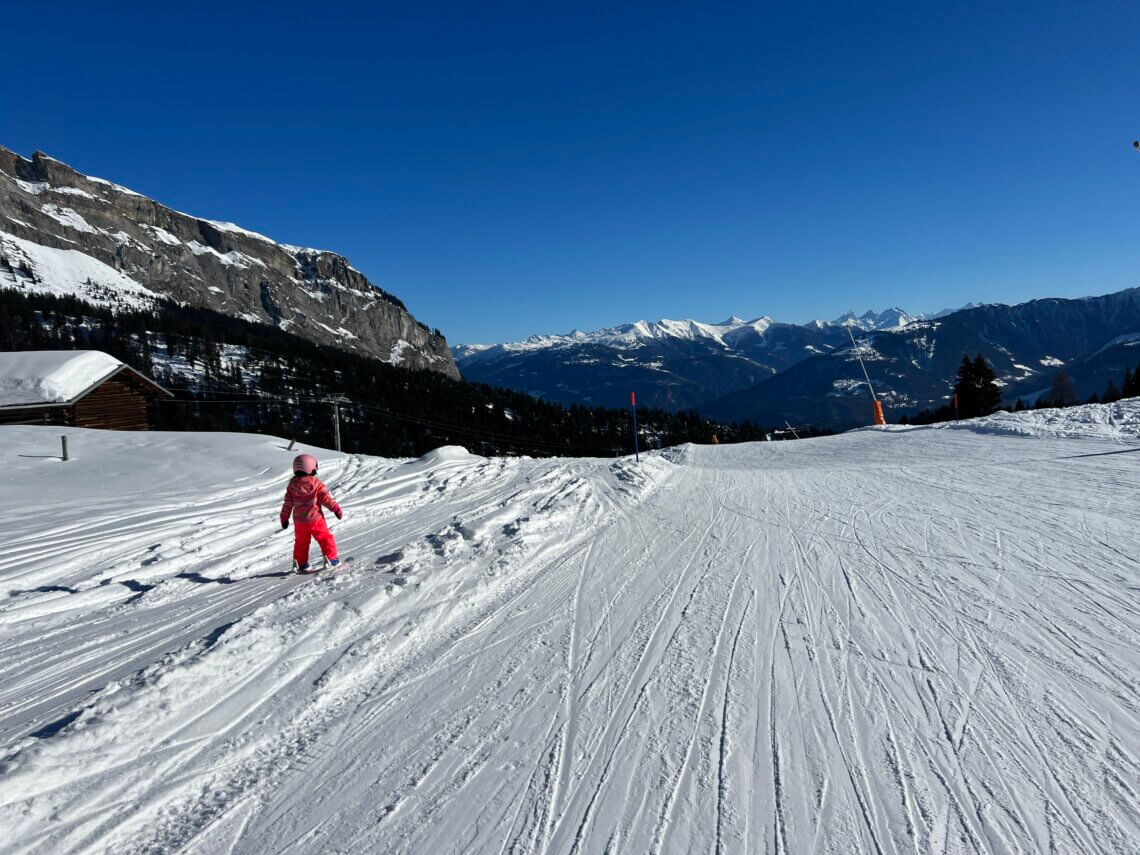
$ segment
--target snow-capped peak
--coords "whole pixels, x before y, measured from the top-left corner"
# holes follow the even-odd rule
[[[576,329],[564,334],[543,334],[533,335],[521,341],[503,343],[495,346],[456,344],[452,350],[466,355],[495,348],[510,352],[528,351],[586,344],[597,344],[623,349],[637,348],[648,342],[672,339],[688,341],[708,340],[727,347],[730,341],[749,334],[763,335],[773,321],[765,315],[748,321],[733,315],[721,323],[705,323],[690,319],[677,320],[665,319],[654,321],[640,320],[630,323],[589,332]]]
[[[881,311],[869,310],[858,316],[850,310],[832,321],[829,325],[850,327],[865,331],[903,328],[912,323],[925,319],[924,315],[912,315],[897,307],[892,307]],[[815,321],[808,325],[821,328],[829,324],[822,321]]]

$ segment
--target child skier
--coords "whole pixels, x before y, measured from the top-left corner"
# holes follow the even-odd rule
[[[326,487],[317,477],[317,460],[310,454],[300,454],[293,462],[294,475],[288,485],[280,515],[281,526],[283,530],[288,528],[290,514],[294,521],[295,536],[293,568],[294,572],[304,573],[309,571],[309,559],[310,537],[314,538],[320,547],[327,566],[335,567],[339,562],[336,542],[324,519],[321,506],[327,507],[338,519],[342,519],[342,511]]]

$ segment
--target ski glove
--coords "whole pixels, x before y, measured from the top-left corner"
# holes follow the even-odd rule
[[[289,522],[287,517],[281,517],[280,520],[282,530],[287,529]]]
[[[343,512],[339,510],[335,513],[337,520],[342,520],[343,518]]]

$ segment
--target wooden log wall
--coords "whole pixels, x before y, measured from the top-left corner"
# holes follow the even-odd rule
[[[0,425],[19,425],[26,424],[68,426],[73,424],[71,408],[36,408],[31,408],[0,411]]]
[[[147,397],[132,384],[128,385],[117,378],[105,382],[75,404],[75,426],[80,427],[121,430],[146,430],[150,428],[147,410]]]

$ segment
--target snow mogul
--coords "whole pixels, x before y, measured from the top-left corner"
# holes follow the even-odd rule
[[[321,550],[325,567],[336,567],[339,563],[336,541],[325,521],[322,506],[329,509],[339,520],[343,518],[342,510],[325,485],[317,477],[318,462],[314,456],[302,453],[293,460],[294,474],[287,487],[280,515],[281,528],[288,529],[290,515],[293,519],[295,536],[292,570],[298,573],[310,572],[309,554],[311,537],[316,540]]]

